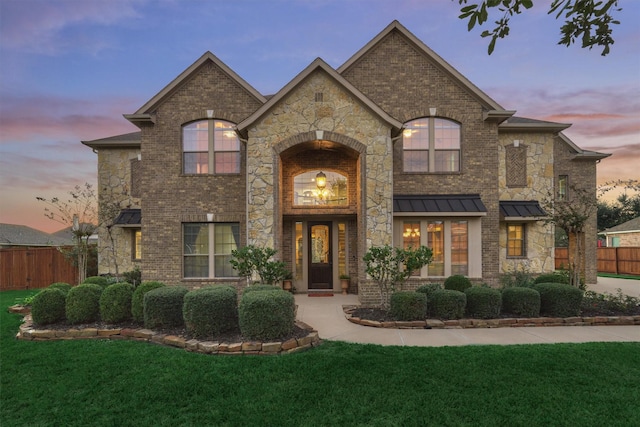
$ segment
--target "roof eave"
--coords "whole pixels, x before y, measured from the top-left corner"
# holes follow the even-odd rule
[[[517,112],[514,110],[491,110],[483,112],[483,119],[485,122],[501,124],[506,120],[513,116]]]
[[[571,126],[571,124],[557,123],[548,122],[532,123],[511,123],[507,122],[499,125],[499,131],[515,132],[548,131],[558,133],[563,131]]]

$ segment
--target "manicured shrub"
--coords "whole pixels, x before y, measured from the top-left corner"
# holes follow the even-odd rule
[[[443,289],[442,285],[438,283],[429,283],[431,284],[420,285],[416,290],[416,292],[425,294],[427,298],[427,316],[430,317],[434,316],[431,303],[432,299],[432,294],[436,291]]]
[[[466,311],[467,317],[483,319],[491,319],[499,317],[502,304],[502,295],[499,290],[483,286],[473,286],[465,290],[466,298]]]
[[[183,310],[184,297],[188,290],[179,286],[166,286],[154,289],[144,294],[143,304],[144,318],[144,324],[146,328],[163,328],[180,327],[184,325]]]
[[[509,288],[505,288],[502,292],[503,312],[525,317],[538,317],[540,313],[540,293],[535,289],[527,287],[513,287]]]
[[[244,288],[243,291],[243,295],[249,293],[249,292],[260,291],[271,291],[281,289],[278,287],[273,285],[263,284],[255,284]]]
[[[31,305],[32,306],[31,311],[33,322],[37,325],[43,325],[60,322],[65,319],[65,294],[61,289],[55,288],[45,288],[36,294],[33,299]]]
[[[239,305],[239,321],[241,333],[247,338],[252,339],[266,341],[282,338],[289,334],[293,331],[295,324],[295,302],[292,294],[283,290],[277,289],[272,291],[250,292],[243,295]]]
[[[49,288],[62,290],[65,295],[66,296],[69,291],[72,287],[70,284],[62,282],[56,282],[49,285]]]
[[[583,291],[577,288],[567,284],[557,283],[539,283],[533,286],[540,293],[541,305],[541,313],[545,315],[557,317],[567,317],[578,316],[580,313],[580,309],[583,296]]]
[[[445,279],[444,285],[444,289],[451,290],[455,290],[460,292],[464,292],[464,291],[472,286],[471,281],[466,277],[462,275],[453,275]]]
[[[423,293],[407,291],[400,291],[392,293],[390,300],[390,314],[397,320],[404,321],[423,320],[426,318],[427,302],[427,296]]]
[[[435,317],[446,320],[454,319],[458,319],[463,317],[466,305],[466,294],[457,290],[442,289],[444,290],[435,291],[432,295],[432,301],[431,305]]]
[[[134,290],[133,285],[126,282],[120,282],[108,286],[102,293],[99,304],[100,306],[100,316],[102,320],[107,323],[118,323],[130,320],[132,316],[131,311],[132,304],[131,303]]]
[[[66,297],[66,317],[69,323],[74,324],[94,322],[100,319],[100,310],[99,303],[103,288],[97,284],[85,283],[72,288],[68,293]]]
[[[103,289],[110,285],[112,283],[109,278],[101,276],[90,276],[92,277],[87,277],[83,282],[83,284],[95,284],[100,285]]]
[[[238,313],[237,290],[232,286],[223,286],[206,287],[205,288],[188,292],[184,297],[183,314],[186,330],[197,338],[202,338],[212,336],[216,336],[229,331],[238,330]]]
[[[132,297],[131,305],[131,309],[133,320],[138,323],[144,323],[144,313],[143,308],[144,296],[148,291],[159,288],[165,286],[165,284],[160,282],[154,281],[148,281],[140,284],[135,290]]]
[[[546,273],[540,275],[534,279],[534,284],[543,283],[560,283],[569,284],[569,279],[568,275],[564,275],[559,273]]]

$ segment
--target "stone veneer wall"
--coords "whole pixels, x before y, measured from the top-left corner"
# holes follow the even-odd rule
[[[133,186],[140,183],[132,183],[131,174],[132,161],[136,161],[140,150],[132,148],[105,148],[98,150],[98,194],[100,206],[111,203],[116,203],[122,208],[139,208],[141,202],[139,197],[132,197],[136,192]],[[139,261],[134,261],[132,255],[132,232],[131,228],[112,227],[112,235],[114,239],[116,258],[119,273],[130,271],[139,265]],[[104,227],[99,227],[98,232],[98,274],[116,274],[113,254],[111,250],[111,243],[107,231]],[[110,221],[104,215],[104,211],[100,208],[99,212],[101,224]]]
[[[309,75],[298,87],[283,99],[264,117],[249,130],[249,141],[247,145],[247,186],[248,244],[280,248],[280,207],[276,198],[279,193],[280,160],[273,148],[280,142],[297,135],[311,133],[311,137],[318,140],[329,139],[332,134],[343,135],[365,145],[367,151],[361,155],[360,165],[365,167],[364,191],[362,197],[361,212],[364,216],[365,242],[366,247],[391,243],[392,213],[392,160],[390,128],[341,87],[325,71],[317,70]],[[323,102],[314,102],[316,92],[323,94]],[[315,131],[323,131],[318,136]]]
[[[541,201],[548,198],[553,190],[554,182],[554,135],[550,133],[505,133],[500,135],[499,154],[499,178],[500,200],[534,200]],[[526,223],[526,258],[507,258],[507,222],[500,222],[500,273],[507,273],[518,271],[528,271],[534,273],[542,273],[554,271],[554,226],[546,225],[541,221]],[[507,179],[506,151],[509,146],[513,147],[513,140],[520,140],[520,147],[526,148],[526,186],[510,186]]]

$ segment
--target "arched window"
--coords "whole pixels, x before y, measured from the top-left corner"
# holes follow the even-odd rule
[[[236,174],[240,172],[240,142],[234,130],[234,124],[218,120],[202,120],[184,125],[182,129],[183,145],[183,174]]]
[[[460,172],[460,124],[446,119],[430,117],[413,120],[406,123],[403,133],[403,171],[408,172]]]
[[[318,170],[312,170],[300,174],[294,177],[293,200],[293,204],[299,206],[333,206],[348,205],[347,176],[341,174],[337,172],[325,172]]]

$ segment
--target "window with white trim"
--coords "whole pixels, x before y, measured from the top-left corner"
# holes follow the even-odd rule
[[[233,269],[230,262],[232,250],[237,249],[239,244],[239,223],[184,223],[183,228],[183,277],[188,278],[212,278],[237,277],[237,271]]]
[[[411,218],[396,222],[396,227],[401,227],[401,236],[397,236],[396,244],[406,249],[410,247],[416,248],[421,245],[429,247],[432,251],[432,258],[431,263],[411,275],[415,277],[445,277],[455,274],[470,276],[471,270],[471,263],[476,265],[475,274],[480,275],[481,251],[470,253],[470,243],[474,238],[476,246],[480,247],[480,220],[464,218]]]
[[[403,172],[460,172],[460,139],[460,125],[453,121],[441,118],[427,117],[406,122],[403,133]]]
[[[218,120],[209,119],[197,121],[182,126],[183,152],[183,174],[236,174],[240,172],[240,142],[232,123]]]

